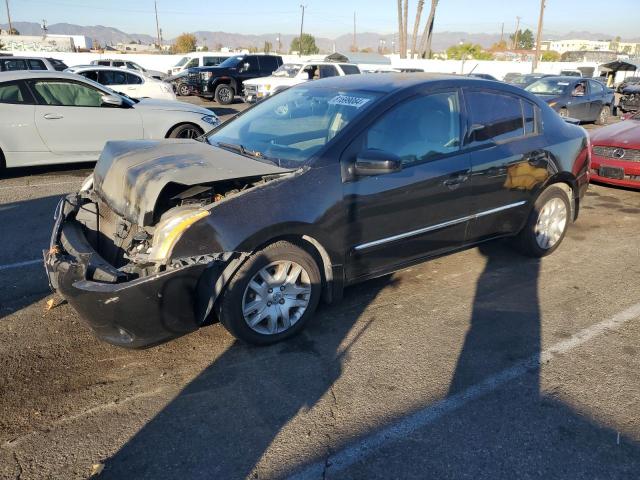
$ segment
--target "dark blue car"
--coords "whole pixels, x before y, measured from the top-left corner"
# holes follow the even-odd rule
[[[564,76],[544,77],[524,89],[541,98],[561,116],[573,118],[585,122],[594,122],[600,125],[606,124],[608,118],[611,114],[611,110],[614,103],[614,91],[597,80]]]

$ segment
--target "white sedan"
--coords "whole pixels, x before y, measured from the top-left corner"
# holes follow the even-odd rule
[[[183,102],[146,99],[136,100],[120,95],[109,89],[92,81],[71,73],[28,71],[0,72],[0,168],[87,161],[97,161],[107,140],[123,140],[177,138],[196,138],[217,125],[220,121],[215,114],[207,109]]]
[[[122,93],[135,98],[151,98],[165,100],[176,100],[176,96],[171,85],[137,71],[114,67],[107,67],[91,65],[89,66],[77,66],[69,68],[65,71],[77,74]]]

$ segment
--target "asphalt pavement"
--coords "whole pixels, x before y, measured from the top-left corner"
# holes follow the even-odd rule
[[[541,261],[522,257],[501,240],[422,264],[348,289],[342,302],[321,308],[305,332],[292,340],[262,349],[239,344],[218,324],[149,350],[129,351],[98,342],[73,310],[49,291],[39,258],[50,237],[53,208],[61,195],[78,189],[92,165],[11,170],[0,182],[0,479],[80,479],[92,476],[103,479],[411,479],[638,479],[640,466],[640,192],[591,185],[578,220],[557,252]],[[239,104],[218,111],[226,116],[245,105]]]

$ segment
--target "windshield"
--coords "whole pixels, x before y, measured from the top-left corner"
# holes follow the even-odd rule
[[[302,68],[302,64],[284,64],[279,67],[275,72],[274,70],[273,76],[279,77],[294,78],[300,70]]]
[[[237,67],[237,66],[243,59],[243,57],[239,56],[235,56],[237,57],[230,57],[218,65],[220,67],[224,68],[228,68]]]
[[[175,65],[175,67],[181,67],[187,63],[189,61],[190,57],[184,57],[178,61]]]
[[[556,95],[560,95],[568,92],[570,87],[571,83],[566,81],[550,79],[541,79],[524,88],[526,90],[535,94]]]
[[[302,165],[327,144],[345,127],[369,108],[381,94],[371,92],[347,91],[318,87],[297,87],[280,93],[258,104],[236,119],[213,131],[208,137],[208,142],[213,145],[238,151],[260,160],[265,160],[286,168],[296,168]]]

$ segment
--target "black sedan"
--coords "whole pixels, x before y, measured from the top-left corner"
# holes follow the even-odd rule
[[[522,90],[505,84],[456,76],[393,74],[337,77],[299,85],[261,102],[199,140],[167,140],[108,143],[91,177],[80,192],[66,197],[59,205],[50,249],[44,255],[51,285],[79,312],[102,340],[126,347],[144,347],[192,331],[217,318],[237,338],[256,344],[273,343],[300,331],[312,316],[321,298],[330,303],[341,298],[344,287],[494,238],[509,237],[524,254],[541,258],[557,249],[577,214],[588,184],[589,152],[586,131],[563,121],[542,100]]]
[[[608,88],[601,82],[591,79],[571,77],[545,77],[524,88],[542,99],[562,117],[569,117],[586,122],[594,122],[599,125],[605,125],[612,112],[612,107],[614,103],[614,91]]]

